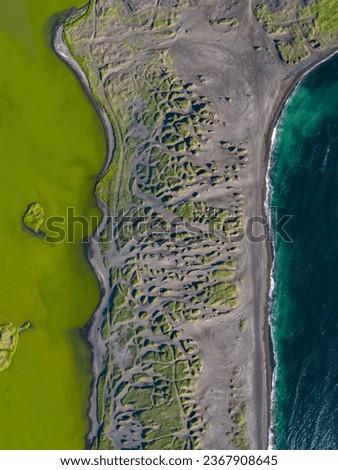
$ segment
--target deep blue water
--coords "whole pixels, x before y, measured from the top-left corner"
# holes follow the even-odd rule
[[[294,242],[286,244],[275,230],[275,301],[272,313],[273,332],[277,364],[274,414],[275,424],[275,448],[280,449],[338,449],[338,55],[311,70],[294,91],[279,120],[276,145],[272,155],[273,163],[271,174],[272,191],[271,205],[276,207],[279,215],[290,214],[294,218],[284,227]]]

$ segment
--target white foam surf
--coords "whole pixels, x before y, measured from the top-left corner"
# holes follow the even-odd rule
[[[275,441],[275,433],[276,423],[275,419],[276,391],[276,382],[278,374],[278,358],[276,350],[276,345],[274,323],[274,314],[275,292],[276,283],[275,282],[275,263],[276,247],[272,224],[272,210],[271,206],[273,190],[271,177],[275,161],[274,156],[275,149],[278,142],[279,133],[282,125],[281,118],[303,80],[310,72],[324,62],[330,59],[338,53],[337,50],[323,60],[317,63],[303,74],[287,98],[273,131],[271,136],[269,157],[265,181],[266,185],[266,197],[264,203],[264,207],[269,227],[269,238],[272,249],[272,264],[270,274],[270,281],[268,307],[268,318],[271,335],[273,350],[274,366],[272,374],[272,381],[270,403],[270,425],[268,433],[268,449],[274,449]],[[325,167],[327,162],[328,152],[326,156]]]
[[[268,307],[268,318],[273,348],[274,366],[272,373],[272,384],[270,402],[270,425],[268,433],[268,449],[273,449],[274,445],[274,439],[275,419],[274,415],[275,403],[275,392],[276,376],[277,362],[274,333],[273,328],[273,310],[275,287],[275,277],[274,273],[275,257],[275,241],[273,231],[271,216],[272,212],[271,209],[272,193],[273,191],[271,177],[272,171],[274,164],[274,151],[277,143],[278,131],[278,127],[279,123],[277,123],[273,130],[271,138],[269,159],[267,169],[265,181],[266,181],[266,198],[264,202],[265,213],[268,221],[269,231],[269,238],[272,249],[272,264],[270,274],[270,281]]]

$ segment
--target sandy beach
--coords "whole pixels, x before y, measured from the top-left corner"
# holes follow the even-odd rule
[[[110,336],[104,338],[107,310],[112,309],[113,278],[129,263],[140,266],[137,286],[145,300],[133,301],[133,291],[124,290],[123,295],[136,311],[135,330],[149,326],[141,316],[144,309],[152,314],[154,323],[159,308],[168,312],[166,296],[173,302],[182,302],[190,308],[198,306],[203,313],[192,321],[182,320],[174,324],[182,340],[197,346],[191,354],[189,365],[189,390],[182,392],[193,411],[186,412],[184,401],[180,405],[189,421],[195,419],[193,438],[188,438],[182,429],[179,433],[193,445],[206,449],[240,448],[267,449],[268,443],[273,357],[269,327],[269,290],[273,251],[265,223],[266,175],[270,155],[272,134],[287,98],[304,74],[335,51],[334,47],[312,51],[308,58],[294,65],[287,65],[280,60],[274,42],[253,15],[253,2],[236,1],[225,13],[218,4],[214,9],[199,7],[184,10],[175,20],[175,34],[170,37],[155,37],[145,28],[140,33],[140,38],[149,33],[142,49],[122,57],[121,44],[132,40],[136,34],[134,26],[129,30],[114,23],[109,28],[95,16],[89,16],[82,29],[74,29],[71,39],[77,54],[90,49],[92,70],[100,71],[102,89],[90,86],[87,77],[72,56],[63,39],[63,26],[59,25],[55,30],[53,45],[56,52],[77,74],[101,117],[107,136],[107,162],[98,180],[102,181],[112,162],[118,161],[111,116],[119,102],[124,104],[126,99],[117,84],[119,78],[128,87],[130,99],[134,98],[135,114],[144,112],[126,72],[137,75],[146,62],[146,53],[155,50],[161,58],[163,51],[172,58],[172,69],[187,91],[191,85],[194,91],[176,99],[190,101],[193,110],[210,110],[198,115],[205,128],[200,129],[201,142],[190,155],[186,145],[187,162],[192,162],[196,154],[207,168],[212,170],[220,182],[215,184],[210,180],[194,181],[191,189],[183,188],[181,193],[166,192],[175,201],[187,203],[191,198],[213,206],[214,210],[233,211],[235,221],[244,232],[244,237],[229,236],[229,244],[222,239],[209,245],[203,238],[198,250],[205,259],[215,252],[223,264],[232,262],[236,269],[227,271],[238,293],[233,302],[210,301],[214,293],[203,296],[210,278],[203,276],[210,268],[194,261],[190,265],[186,260],[196,256],[189,245],[181,254],[177,247],[160,248],[148,268],[166,273],[160,279],[158,275],[150,281],[143,272],[151,247],[133,239],[119,249],[119,239],[113,239],[108,251],[103,251],[96,234],[86,253],[101,285],[101,302],[85,332],[91,349],[93,379],[89,411],[91,427],[88,436],[88,447],[99,446],[101,441],[117,448],[138,448],[143,445],[142,436],[137,430],[144,424],[134,421],[137,399],[128,416],[130,424],[121,425],[119,416],[125,414],[129,387],[119,395],[109,384],[118,381],[115,370],[119,368],[131,388],[134,375],[145,371],[138,364],[131,373],[130,346],[118,347],[119,330],[111,319]],[[135,189],[133,195],[171,222],[170,207],[162,203],[155,194],[143,196],[141,189]],[[119,195],[112,201],[109,194],[105,200],[100,189],[98,203],[103,215],[98,231],[99,236],[108,227],[108,213],[120,204]],[[163,128],[149,138],[142,119],[127,124],[128,133],[154,142]],[[172,344],[162,331],[161,336],[141,334],[156,346],[150,352],[162,345]],[[137,168],[147,160],[136,153],[131,175],[135,178]],[[198,234],[203,232],[205,222],[201,219],[190,222]],[[197,378],[192,380],[195,355],[202,364]],[[221,15],[238,19],[234,24],[217,22]],[[169,277],[178,265],[183,277]],[[106,411],[102,412],[102,386],[105,391]],[[219,176],[225,161],[227,171],[225,180]],[[153,373],[144,383],[146,387],[156,379]],[[186,296],[191,284],[196,291],[190,298]],[[197,305],[194,299],[196,293],[205,300]],[[141,363],[143,357],[139,351],[136,362]],[[110,56],[119,58],[117,67]],[[81,38],[91,37],[85,45]],[[125,152],[130,142],[125,138]],[[139,258],[132,258],[135,251]],[[152,70],[153,62],[147,65]]]

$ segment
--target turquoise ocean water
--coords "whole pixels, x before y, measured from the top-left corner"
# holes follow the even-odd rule
[[[285,244],[275,229],[274,301],[271,318],[277,364],[273,411],[273,424],[272,431],[275,449],[338,449],[338,54],[308,73],[294,91],[283,111],[278,124],[270,174],[272,190],[270,204],[277,208],[278,215],[290,214],[294,217],[284,226],[293,242]]]

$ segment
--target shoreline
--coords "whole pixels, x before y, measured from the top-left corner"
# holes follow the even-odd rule
[[[89,239],[83,242],[84,255],[87,260],[88,264],[93,271],[99,287],[100,295],[98,304],[87,323],[83,326],[80,332],[83,340],[89,349],[91,358],[91,381],[88,399],[87,415],[89,423],[88,429],[85,439],[85,449],[90,448],[93,440],[93,429],[99,428],[95,414],[96,410],[96,383],[98,366],[97,362],[100,351],[96,351],[94,344],[91,340],[91,336],[90,332],[96,320],[101,313],[103,304],[108,290],[109,278],[105,275],[105,271],[100,254],[100,245],[95,239],[106,225],[106,220],[108,217],[108,209],[106,204],[96,196],[94,185],[93,191],[97,206],[102,214],[101,220],[96,230]],[[80,85],[92,103],[101,122],[104,130],[106,143],[106,154],[103,166],[96,179],[96,183],[107,170],[112,159],[115,144],[114,131],[107,115],[102,107],[91,92],[89,83],[86,76],[72,55],[64,41],[62,36],[64,28],[64,22],[71,17],[77,15],[80,11],[72,9],[64,20],[57,20],[53,27],[52,32],[51,44],[54,52],[70,69],[76,76],[79,79]]]
[[[273,302],[274,286],[271,281],[274,275],[274,263],[275,251],[274,240],[269,238],[272,234],[269,215],[270,191],[268,185],[271,181],[269,175],[271,168],[273,154],[274,132],[276,131],[275,137],[277,138],[278,132],[278,122],[289,99],[305,76],[322,63],[330,59],[338,53],[338,48],[333,48],[332,50],[323,52],[323,57],[318,58],[312,63],[296,74],[281,92],[281,96],[278,101],[274,111],[265,136],[264,137],[264,155],[263,162],[265,166],[265,171],[266,177],[263,185],[262,200],[262,213],[264,217],[268,217],[268,236],[265,244],[265,248],[268,262],[267,269],[267,282],[266,301],[264,311],[264,332],[263,336],[265,356],[266,379],[267,395],[267,433],[266,440],[268,449],[273,449],[273,439],[271,440],[271,432],[273,411],[275,376],[277,364],[274,345],[274,339],[271,324]]]

